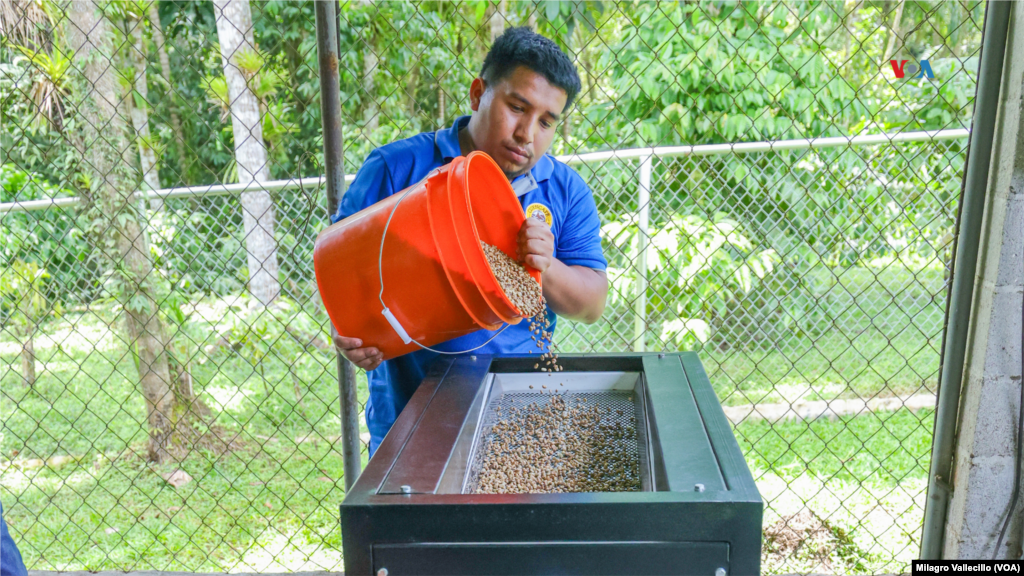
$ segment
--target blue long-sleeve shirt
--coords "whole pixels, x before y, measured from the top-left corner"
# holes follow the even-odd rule
[[[3,508],[0,504],[0,576],[27,576],[27,571],[19,550],[9,532],[6,523],[3,519]]]

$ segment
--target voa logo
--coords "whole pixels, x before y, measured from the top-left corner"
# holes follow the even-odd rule
[[[917,62],[906,60],[890,60],[890,64],[897,79],[902,79],[908,76],[915,79],[924,77],[934,80],[935,76],[928,60],[921,60]]]

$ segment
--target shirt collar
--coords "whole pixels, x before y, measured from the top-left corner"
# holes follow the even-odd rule
[[[447,163],[456,157],[461,156],[461,150],[458,138],[458,131],[469,123],[470,116],[462,116],[455,119],[454,124],[449,128],[435,131],[435,147],[442,157],[442,162]]]
[[[440,153],[443,163],[447,163],[461,154],[461,150],[458,138],[458,131],[469,124],[470,115],[457,117],[451,127],[436,131],[434,140],[436,150]],[[531,173],[520,175],[512,181],[513,188],[519,196],[538,187],[537,182],[548,180],[554,169],[554,160],[546,153],[529,172]]]

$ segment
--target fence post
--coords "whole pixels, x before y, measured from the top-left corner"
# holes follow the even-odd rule
[[[338,9],[337,0],[319,0],[314,3],[321,91],[321,103],[328,212],[329,216],[337,212],[345,188],[344,156],[340,94],[338,22]],[[346,491],[350,489],[361,472],[361,459],[355,367],[338,352],[337,358],[343,462]],[[332,340],[336,333],[332,323],[331,330]]]
[[[650,193],[653,152],[643,157],[640,167],[638,193],[638,258],[636,274],[634,310],[634,335],[633,350],[637,352],[646,351],[645,334],[647,326],[646,315],[648,281],[647,274],[647,253],[649,241],[648,232],[650,204]]]
[[[965,377],[964,370],[978,262],[993,143],[996,126],[1011,10],[1011,4],[986,3],[981,53],[979,59],[973,121],[962,185],[959,213],[957,218],[951,281],[949,285],[934,423],[928,486],[919,559],[942,559],[953,481],[953,471],[958,418]]]

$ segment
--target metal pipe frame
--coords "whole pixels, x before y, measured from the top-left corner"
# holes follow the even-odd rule
[[[921,142],[933,142],[966,138],[971,134],[967,129],[951,129],[947,130],[906,132],[895,134],[880,134],[774,141],[627,149],[558,156],[557,160],[569,165],[594,163],[610,160],[704,156],[813,149]],[[169,188],[153,191],[136,191],[136,196],[146,199],[156,198],[165,199],[236,194],[258,190],[277,191],[311,186],[322,186],[326,177],[314,176],[276,181],[204,185]],[[34,211],[55,208],[68,208],[77,205],[81,200],[77,197],[62,198],[0,203],[0,213]],[[354,181],[354,175],[342,175],[345,182]]]
[[[989,180],[990,165],[1011,6],[1010,2],[987,2],[972,129],[968,147],[967,163],[964,176],[953,261],[951,265],[952,279],[948,295],[938,393],[920,559],[941,559],[944,545],[945,528],[950,498],[957,423],[962,389],[965,358],[986,193]]]
[[[321,110],[322,114],[328,217],[336,213],[345,190],[344,153],[340,94],[338,16],[338,0],[318,0],[314,3],[318,54],[318,63],[321,85]],[[355,368],[341,353],[337,353],[340,413],[344,475],[346,491],[353,485],[361,472],[361,446],[359,436],[359,412]],[[332,324],[331,329],[332,340],[337,333]]]

